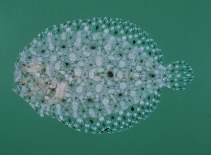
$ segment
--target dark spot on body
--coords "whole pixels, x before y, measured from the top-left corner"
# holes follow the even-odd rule
[[[53,93],[56,89],[55,88],[51,88],[51,90]]]
[[[92,50],[96,49],[96,46],[92,46],[90,47]]]
[[[89,120],[91,124],[93,124],[93,120],[91,119]]]
[[[121,96],[124,94],[120,93],[117,95],[121,97]]]
[[[99,28],[98,24],[95,28],[97,31]]]
[[[88,98],[87,101],[89,102],[93,102],[93,99],[92,98]]]
[[[108,71],[107,73],[108,77],[113,77],[113,72],[112,71]]]
[[[151,73],[150,72],[149,77],[154,78],[155,76],[155,74],[154,73]]]
[[[122,57],[122,54],[120,52],[119,56]]]
[[[110,128],[105,128],[107,129],[104,129],[100,132],[102,133],[108,130]]]

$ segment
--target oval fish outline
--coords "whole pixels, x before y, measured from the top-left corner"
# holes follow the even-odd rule
[[[76,20],[48,28],[29,43],[19,55],[18,59],[15,65],[14,82],[13,90],[36,110],[40,116],[51,116],[62,122],[69,127],[73,128],[77,131],[95,133],[112,133],[122,131],[127,129],[147,118],[151,112],[155,109],[160,100],[160,90],[163,86],[175,90],[183,90],[193,79],[193,72],[191,67],[183,61],[176,61],[167,66],[163,66],[161,51],[147,33],[133,23],[119,19],[103,18],[83,19]]]

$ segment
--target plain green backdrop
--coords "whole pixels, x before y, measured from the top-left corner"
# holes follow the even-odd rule
[[[103,0],[12,0],[0,0],[0,155],[83,155],[193,155],[211,155],[211,150],[211,55],[211,0]],[[11,87],[13,79],[14,64],[18,54],[28,42],[29,42],[40,32],[50,25],[57,24],[70,20],[81,18],[104,17],[118,17],[135,23],[148,32],[153,39],[157,42],[164,55],[164,62],[166,65],[176,60],[184,60],[190,64],[193,68],[195,77],[190,87],[183,91],[174,91],[167,89],[162,89],[161,102],[156,111],[152,113],[150,117],[141,124],[127,131],[115,134],[106,135],[94,135],[79,133],[67,127],[53,119],[45,117],[43,118],[39,117],[31,107],[18,96],[11,91]]]

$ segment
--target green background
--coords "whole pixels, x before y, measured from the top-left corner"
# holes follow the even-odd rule
[[[211,155],[211,68],[211,0],[205,0],[111,0],[37,0],[0,0],[0,155],[54,155],[58,154],[85,155],[191,155]],[[11,87],[13,79],[14,63],[19,53],[27,43],[31,41],[36,35],[50,25],[57,24],[70,20],[81,18],[104,17],[118,17],[135,23],[148,32],[158,43],[164,55],[164,64],[168,64],[176,60],[185,60],[193,67],[195,76],[191,86],[187,89],[183,91],[174,91],[163,88],[162,93],[161,102],[156,111],[147,120],[135,127],[127,131],[115,134],[105,135],[93,135],[80,133],[66,127],[62,124],[53,119],[45,117],[43,118],[39,117],[34,110],[18,96],[11,91]]]

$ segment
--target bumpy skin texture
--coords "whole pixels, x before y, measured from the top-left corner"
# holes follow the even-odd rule
[[[172,72],[172,66],[165,68],[162,64],[162,55],[153,40],[148,37],[147,33],[136,27],[136,25],[120,19],[94,18],[89,20],[76,20],[48,28],[30,43],[20,54],[15,66],[15,70],[14,91],[30,104],[38,113],[41,117],[47,115],[57,119],[66,125],[78,131],[96,133],[112,133],[122,131],[131,127],[148,117],[149,113],[155,109],[160,99],[160,88],[166,86],[170,88],[174,87],[179,89],[180,83],[185,84],[192,80],[192,70],[189,66],[185,66],[189,72],[185,74],[185,82],[183,78],[176,86],[169,81],[177,79],[176,73]]]

